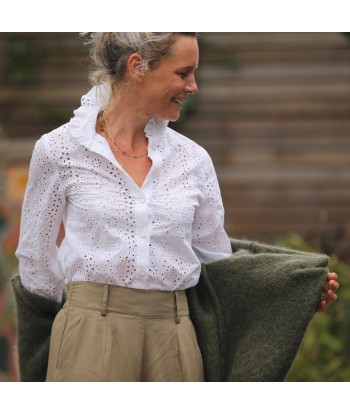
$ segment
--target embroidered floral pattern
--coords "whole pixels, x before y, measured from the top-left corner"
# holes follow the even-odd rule
[[[224,258],[231,254],[231,246],[223,227],[224,215],[220,192],[212,162],[206,151],[195,143],[167,127],[167,122],[153,119],[146,125],[145,132],[149,140],[149,156],[152,161],[152,167],[142,187],[138,187],[130,177],[118,164],[104,138],[95,132],[96,117],[103,104],[104,91],[93,88],[82,100],[82,105],[69,123],[42,137],[37,143],[33,153],[28,184],[22,212],[21,235],[17,252],[22,282],[29,290],[60,302],[63,290],[64,281],[78,280],[112,284],[142,289],[170,290],[185,289],[196,284],[200,273],[200,264]],[[65,237],[60,247],[56,247],[56,235],[63,219],[65,230]]]

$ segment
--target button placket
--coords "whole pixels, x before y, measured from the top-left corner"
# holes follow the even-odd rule
[[[144,279],[147,275],[147,271],[146,271],[149,267],[149,235],[148,228],[149,212],[149,208],[146,195],[142,194],[138,194],[135,203],[135,228],[137,241],[136,244],[136,261],[137,273],[144,284]]]

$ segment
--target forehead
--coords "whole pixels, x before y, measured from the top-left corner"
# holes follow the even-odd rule
[[[199,51],[197,39],[193,37],[189,36],[178,36],[175,40],[172,46],[171,50],[171,54],[167,57],[163,59],[164,63],[169,65],[182,66],[197,68],[199,59]]]

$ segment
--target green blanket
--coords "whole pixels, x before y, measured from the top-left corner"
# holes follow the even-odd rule
[[[199,283],[187,291],[190,313],[198,338],[199,345],[202,352],[206,381],[283,381],[294,359],[306,329],[316,310],[327,274],[328,257],[324,255],[312,254],[241,240],[231,239],[233,254],[230,258],[203,265]],[[17,307],[17,320],[18,352],[21,381],[44,381],[46,376],[50,335],[53,320],[61,306],[27,291],[21,283],[18,275],[12,281]]]
[[[316,311],[328,271],[327,267],[329,259],[326,255],[312,254],[280,248],[242,240],[231,240],[234,255],[228,259],[218,261],[202,267],[201,277],[197,286],[187,290],[191,317],[195,327],[203,357],[206,381],[283,381],[294,359],[308,325]]]

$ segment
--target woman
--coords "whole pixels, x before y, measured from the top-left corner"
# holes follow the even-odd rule
[[[183,101],[198,90],[194,75],[199,59],[196,33],[95,33],[90,37],[91,55],[97,70],[92,75],[95,85],[82,99],[82,104],[69,123],[42,137],[35,146],[23,210],[20,241],[17,252],[22,285],[28,290],[52,301],[61,302],[65,283],[69,286],[67,301],[55,320],[52,331],[47,381],[204,381],[202,358],[189,316],[185,290],[196,285],[200,274],[201,265],[230,257],[232,253],[230,241],[224,230],[224,214],[218,183],[211,160],[206,151],[190,140],[168,128],[166,123],[178,120]],[[325,297],[319,305],[322,309],[335,299],[336,275],[330,273],[325,288]],[[60,225],[63,220],[65,236],[58,249],[56,243]]]

